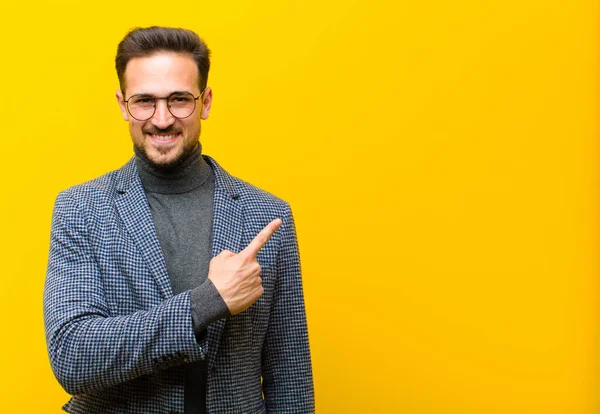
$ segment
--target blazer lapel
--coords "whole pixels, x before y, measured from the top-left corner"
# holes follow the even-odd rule
[[[116,205],[125,226],[145,260],[164,298],[167,299],[173,296],[164,258],[156,233],[149,206],[135,163],[133,159],[120,170],[118,193],[116,200]]]
[[[226,172],[211,158],[204,155],[205,160],[210,164],[213,169],[215,176],[215,182],[213,228],[213,237],[212,256],[214,257],[224,250],[229,250],[237,254],[241,249],[241,239],[243,227],[243,222],[242,209],[237,195],[232,177]],[[214,364],[222,332],[224,328],[226,319],[220,319],[209,325],[208,330],[209,352],[208,365],[210,369]]]

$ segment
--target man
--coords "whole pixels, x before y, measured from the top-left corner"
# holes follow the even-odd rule
[[[87,183],[70,188],[58,195],[53,214],[50,254],[44,296],[44,309],[48,351],[53,372],[65,390],[73,396],[63,409],[72,413],[306,413],[314,411],[313,384],[296,236],[292,213],[287,203],[228,174],[211,158],[201,154],[200,136],[201,122],[209,117],[213,92],[207,85],[209,50],[195,33],[182,29],[152,27],[132,30],[120,43],[115,61],[121,89],[115,93],[124,119],[128,122],[136,156],[123,167]]]

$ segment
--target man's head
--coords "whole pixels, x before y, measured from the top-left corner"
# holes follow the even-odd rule
[[[121,88],[116,93],[124,119],[129,122],[130,134],[136,148],[144,154],[148,160],[157,166],[166,169],[173,168],[195,150],[200,136],[200,120],[209,116],[212,99],[212,90],[206,86],[210,63],[209,57],[210,52],[205,43],[193,32],[183,29],[152,27],[140,29],[135,29],[128,33],[119,44],[116,59],[116,68]]]

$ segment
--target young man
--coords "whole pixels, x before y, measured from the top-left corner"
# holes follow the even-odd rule
[[[44,296],[44,311],[48,350],[53,371],[64,389],[73,396],[63,409],[72,413],[308,413],[314,411],[313,383],[296,235],[292,213],[287,203],[226,173],[214,159],[201,154],[200,136],[201,121],[209,117],[213,93],[206,83],[210,67],[208,48],[195,33],[182,29],[152,27],[130,31],[120,43],[115,61],[121,89],[115,93],[124,119],[128,122],[136,156],[125,166],[87,183],[70,188],[59,195],[54,208],[49,261]]]

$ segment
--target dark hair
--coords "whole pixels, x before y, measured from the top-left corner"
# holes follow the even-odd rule
[[[172,28],[153,26],[146,28],[133,28],[122,40],[118,46],[115,62],[116,69],[121,89],[124,93],[125,88],[124,73],[129,60],[133,58],[150,56],[161,51],[190,54],[193,59],[196,63],[199,71],[199,86],[201,91],[206,88],[208,75],[210,67],[210,51],[204,41],[194,32],[190,30],[179,28]]]

